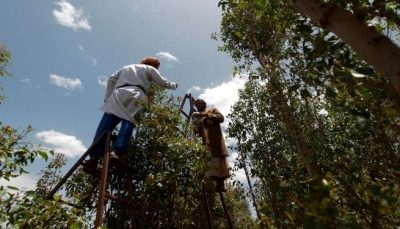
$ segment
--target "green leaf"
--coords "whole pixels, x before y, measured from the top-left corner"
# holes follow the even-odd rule
[[[48,154],[47,153],[42,151],[38,151],[39,155],[44,159],[45,159],[46,162],[48,159]]]
[[[25,194],[26,196],[31,197],[35,196],[35,193],[37,192],[33,191],[29,190],[31,191],[26,191]]]
[[[53,198],[57,203],[60,199],[60,196],[58,195],[54,195]]]
[[[16,187],[12,186],[8,186],[6,187],[12,190],[16,190],[18,191],[20,190]]]
[[[355,88],[356,93],[362,96],[366,101],[370,101],[372,97],[371,90],[373,90],[372,88],[368,86],[361,83],[359,84],[357,84],[356,89]]]
[[[241,32],[240,31],[236,31],[235,34],[238,38],[242,38],[243,36]]]

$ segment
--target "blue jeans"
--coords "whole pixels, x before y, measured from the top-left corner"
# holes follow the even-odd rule
[[[124,154],[127,149],[129,142],[133,132],[134,124],[128,121],[111,114],[104,113],[102,118],[97,129],[93,142],[94,143],[99,136],[105,131],[113,131],[116,126],[121,122],[121,125],[116,141],[114,141],[112,145],[112,149],[116,154],[120,156]],[[97,157],[104,152],[106,137],[98,143],[96,147],[90,152],[90,157]]]

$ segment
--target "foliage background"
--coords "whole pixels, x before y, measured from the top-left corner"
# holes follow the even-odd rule
[[[228,207],[236,228],[392,228],[400,226],[399,211],[399,128],[400,101],[398,91],[387,79],[337,36],[314,23],[306,16],[295,11],[292,1],[228,0],[218,2],[224,12],[220,32],[212,37],[223,42],[220,51],[226,52],[237,62],[236,73],[247,72],[249,79],[244,89],[240,91],[240,99],[231,109],[228,136],[238,142],[232,149],[240,153],[234,170],[245,169],[248,184],[232,183],[226,195]],[[145,228],[205,228],[205,217],[201,201],[207,198],[213,211],[222,211],[212,185],[206,181],[207,157],[203,146],[185,130],[185,122],[179,114],[179,98],[173,98],[155,86],[154,99],[132,139],[129,153],[134,177],[135,200],[138,226]],[[51,227],[90,228],[94,211],[96,204],[96,195],[92,196],[87,205],[80,209],[64,206],[64,198],[79,204],[85,199],[81,194],[92,179],[78,170],[61,195],[56,195],[53,201],[44,200],[44,195],[60,178],[60,170],[66,160],[58,155],[42,173],[35,192],[1,186],[1,223],[16,227],[35,228]],[[338,1],[328,2],[346,10],[394,42],[398,43],[398,3],[394,1]],[[7,179],[25,172],[23,168],[39,156],[47,159],[49,154],[22,141],[32,128],[20,132],[8,126],[1,126],[1,178]],[[106,210],[105,227],[129,228],[127,210],[110,204]],[[10,52],[1,45],[1,76],[9,75],[4,68],[9,64]],[[126,193],[115,174],[110,175],[112,192]],[[252,219],[247,199],[250,198],[256,212],[257,222]],[[227,228],[222,220],[215,220],[215,228]],[[208,192],[203,196],[203,186]]]

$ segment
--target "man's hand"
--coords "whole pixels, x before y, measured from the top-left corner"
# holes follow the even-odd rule
[[[198,119],[208,116],[207,115],[206,113],[198,112],[194,112],[192,116],[195,118],[199,118]]]
[[[207,113],[199,113],[198,118],[202,118],[207,116]]]

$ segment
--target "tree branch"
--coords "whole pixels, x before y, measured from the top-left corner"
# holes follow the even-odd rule
[[[321,28],[325,29],[334,33],[345,42],[349,44],[357,53],[373,66],[376,70],[384,75],[396,89],[396,93],[400,96],[400,49],[387,37],[379,33],[375,30],[364,23],[351,13],[339,7],[320,0],[291,0],[295,9],[299,12],[309,16],[314,22],[319,24]]]

